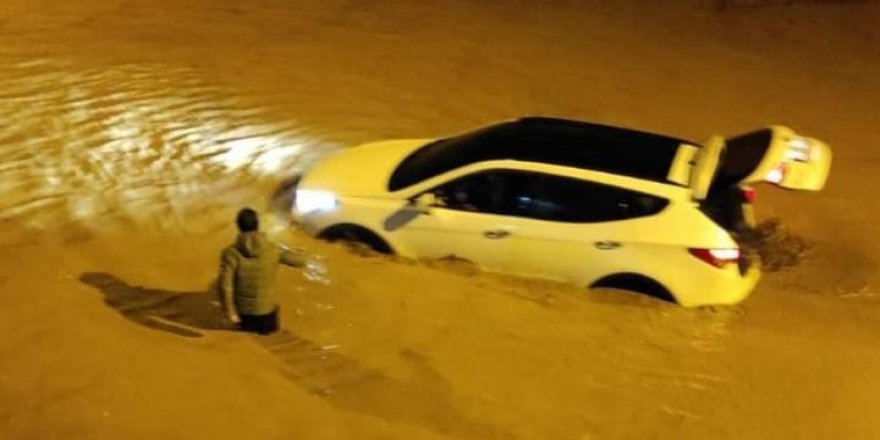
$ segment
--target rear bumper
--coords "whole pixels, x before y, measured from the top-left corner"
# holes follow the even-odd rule
[[[749,296],[755,288],[761,276],[761,271],[759,262],[755,262],[742,273],[738,267],[733,266],[723,269],[718,269],[707,266],[696,273],[692,273],[690,279],[681,288],[673,289],[673,294],[680,305],[687,307],[694,307],[710,305],[731,305],[739,303]]]

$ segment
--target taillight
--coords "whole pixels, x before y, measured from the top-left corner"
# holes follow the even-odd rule
[[[787,173],[787,168],[785,164],[779,164],[779,165],[770,170],[765,177],[765,180],[771,183],[777,184],[781,183],[784,179]]]
[[[694,248],[690,248],[689,251],[692,255],[709,264],[719,268],[723,268],[729,264],[734,264],[738,262],[741,256],[741,251],[738,249],[716,249]]]
[[[754,203],[754,201],[756,197],[756,190],[752,187],[743,187],[742,189],[741,187],[743,197],[747,203]]]

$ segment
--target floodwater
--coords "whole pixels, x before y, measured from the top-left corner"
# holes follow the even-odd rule
[[[218,0],[195,0],[173,7],[154,0],[74,0],[65,2],[6,0],[0,8],[0,218],[2,222],[0,341],[0,437],[15,439],[72,438],[291,438],[694,438],[877,438],[880,432],[877,327],[877,214],[870,183],[878,160],[873,96],[880,96],[880,8],[871,4],[802,4],[740,7],[696,1],[660,6],[648,1],[446,2],[258,0],[244,4]],[[308,239],[285,227],[283,218],[266,217],[267,230],[284,242],[307,247],[326,261],[327,274],[282,273],[285,332],[267,339],[229,333],[204,289],[212,281],[219,250],[233,235],[231,216],[246,203],[264,210],[276,185],[329,152],[375,139],[442,136],[498,120],[532,114],[565,116],[652,130],[697,140],[777,122],[830,141],[837,157],[827,190],[815,196],[759,189],[759,217],[781,217],[786,228],[812,246],[800,266],[767,275],[754,297],[735,307],[686,310],[615,292],[587,294],[574,286],[486,275],[455,263],[418,264],[360,256]]]

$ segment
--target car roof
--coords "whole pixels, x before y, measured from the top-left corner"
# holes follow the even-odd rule
[[[492,160],[515,160],[551,164],[614,173],[664,183],[673,183],[668,180],[669,170],[681,144],[700,145],[690,141],[667,136],[618,127],[559,118],[539,117],[528,117],[501,123],[453,137],[439,140],[429,144],[407,157],[393,173],[389,182],[389,190],[396,190],[454,169],[474,163]]]

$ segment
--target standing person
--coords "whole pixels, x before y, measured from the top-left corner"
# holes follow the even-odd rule
[[[279,330],[279,308],[276,295],[275,284],[276,269],[279,263],[296,267],[303,267],[306,263],[306,255],[302,252],[294,252],[273,242],[259,230],[259,217],[253,209],[245,208],[238,212],[236,222],[240,232],[234,244],[227,247],[222,251],[219,283],[221,304],[231,322],[238,325],[241,330],[263,334],[269,334]]]

